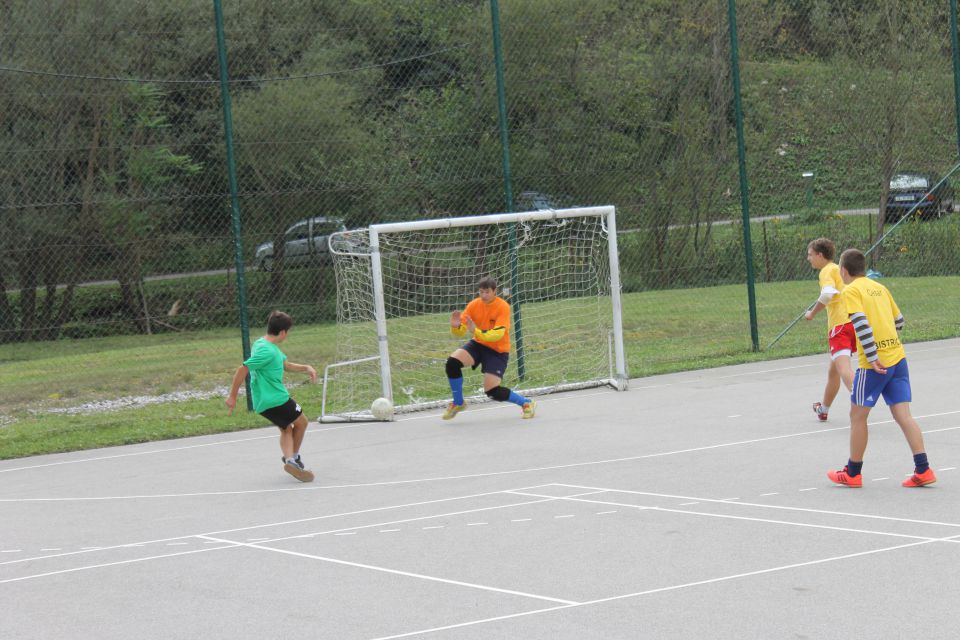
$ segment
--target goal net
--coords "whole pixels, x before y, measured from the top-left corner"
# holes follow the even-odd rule
[[[371,419],[370,402],[381,396],[391,399],[397,412],[443,406],[451,396],[444,368],[447,357],[469,338],[453,336],[449,329],[449,316],[477,296],[477,281],[488,275],[499,282],[498,295],[511,304],[511,354],[503,384],[527,395],[608,384],[625,390],[627,377],[623,351],[615,210],[609,206],[481,216],[374,225],[366,229],[335,233],[329,237],[337,284],[337,361],[325,370],[321,421]],[[480,373],[464,369],[464,395],[473,402],[486,401]]]

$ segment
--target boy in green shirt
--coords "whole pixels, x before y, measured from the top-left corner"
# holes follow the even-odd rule
[[[251,377],[251,391],[254,409],[280,429],[280,446],[283,454],[284,470],[302,482],[311,482],[314,478],[313,473],[305,468],[299,453],[308,422],[300,406],[290,396],[283,382],[283,371],[308,373],[311,382],[316,383],[317,373],[312,366],[287,362],[287,357],[277,346],[285,340],[292,325],[292,318],[286,313],[274,310],[268,318],[267,334],[254,343],[250,355],[237,370],[234,376],[229,394],[225,401],[230,415],[236,406],[238,391],[249,373]]]

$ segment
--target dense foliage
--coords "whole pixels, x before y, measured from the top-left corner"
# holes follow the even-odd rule
[[[150,332],[236,322],[237,310],[230,275],[196,284],[154,285],[143,276],[233,267],[233,247],[214,21],[209,3],[196,0],[108,3],[5,1],[0,103],[0,342],[133,331]],[[245,262],[262,241],[281,246],[286,227],[313,214],[343,217],[349,225],[506,210],[490,6],[483,0],[284,0],[224,1]],[[623,281],[633,290],[737,282],[745,277],[741,239],[715,223],[741,214],[726,2],[678,3],[667,0],[627,3],[598,0],[500,0],[513,207],[521,206],[523,192],[549,194],[558,205],[615,204],[624,230]],[[739,0],[738,12],[751,210],[755,216],[795,211],[806,203],[802,171],[814,171],[817,207],[875,206],[883,200],[888,176],[899,166],[945,171],[957,157],[947,1]],[[287,270],[280,259],[275,271],[250,278],[253,308],[296,307],[313,319],[330,318],[333,292],[325,269]],[[117,280],[109,303],[94,303],[78,284],[97,279]],[[753,248],[772,279],[781,279],[780,259],[768,253],[779,234]],[[915,273],[939,273],[946,263],[914,261]],[[944,253],[956,251],[943,234]],[[179,299],[178,314],[166,315]]]

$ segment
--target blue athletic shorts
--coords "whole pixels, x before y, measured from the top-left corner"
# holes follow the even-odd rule
[[[474,361],[473,370],[480,366],[483,373],[491,373],[503,379],[509,357],[509,353],[500,353],[490,348],[480,344],[474,340],[471,340],[461,347],[470,354]]]
[[[887,374],[880,374],[872,369],[856,369],[851,396],[851,403],[859,406],[874,407],[882,395],[888,406],[911,401],[912,397],[907,360],[904,358],[894,365],[887,368]]]

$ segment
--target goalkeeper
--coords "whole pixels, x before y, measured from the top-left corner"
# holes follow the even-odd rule
[[[453,311],[450,318],[451,333],[459,337],[470,334],[471,340],[453,352],[446,362],[446,371],[453,397],[442,417],[448,421],[467,407],[463,394],[463,382],[462,367],[468,366],[475,370],[479,365],[484,376],[483,387],[487,396],[500,402],[511,402],[521,407],[523,418],[533,418],[535,414],[535,402],[501,385],[502,379],[508,362],[510,345],[509,334],[511,310],[509,304],[496,294],[497,281],[490,277],[483,277],[478,284],[478,297],[471,301],[463,311]]]

